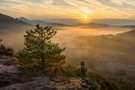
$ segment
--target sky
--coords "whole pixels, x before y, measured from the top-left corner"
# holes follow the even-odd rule
[[[92,19],[113,18],[126,19],[135,19],[135,0],[0,0],[0,13],[6,14],[15,17],[25,17],[31,19],[69,19],[76,19],[80,20]]]

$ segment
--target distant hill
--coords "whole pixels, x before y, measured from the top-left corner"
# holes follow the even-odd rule
[[[98,20],[93,20],[94,23],[101,24],[105,24],[117,26],[124,26],[135,25],[135,20],[125,19],[96,19]]]
[[[126,25],[124,26],[119,26],[123,28],[128,28],[135,29],[135,25]]]
[[[135,29],[124,33],[123,33],[116,35],[118,36],[122,38],[122,37],[126,38],[130,38],[135,40]]]
[[[69,19],[70,20],[66,19],[46,19],[45,21],[43,20],[30,20],[24,17],[16,18],[10,17],[12,16],[5,15],[0,13],[0,29],[3,28],[5,28],[17,26],[32,26],[38,24],[42,25],[45,26],[43,25],[54,26],[78,26],[94,28],[100,28],[104,27],[102,28],[111,27],[119,27],[126,28],[130,28],[134,29],[135,27],[135,20],[121,19],[102,19],[94,20],[91,22],[86,24],[80,23],[78,22],[78,24],[74,24],[70,22],[73,22],[73,20]],[[65,24],[64,22],[68,22],[70,24]],[[77,22],[76,20],[75,21]]]
[[[24,22],[20,20],[19,20],[16,18],[10,17],[12,16],[5,15],[0,13],[0,29],[6,29],[4,28],[14,27],[27,26],[32,26],[32,25],[26,22]]]
[[[108,19],[94,19],[89,22],[90,24],[91,22],[94,23],[99,24],[103,24],[115,26],[124,26],[131,25],[135,25],[135,19],[110,19],[106,18]],[[78,19],[73,19],[69,18],[63,19],[58,19],[52,18],[54,19],[48,19],[42,20],[48,22],[61,23],[67,25],[76,25],[82,23],[82,21]]]
[[[30,20],[23,17],[19,17],[21,18],[18,18],[18,20],[29,23],[33,25],[39,24],[42,25],[57,26],[68,26],[66,24],[58,23],[51,22],[40,20]]]
[[[133,33],[135,37],[135,30],[132,30],[128,32],[124,32],[129,35],[133,35]]]
[[[115,25],[105,24],[91,23],[90,22],[89,27],[98,28],[102,27],[100,28],[104,27],[102,28],[112,27],[125,28],[135,29],[135,25],[125,25],[121,26],[117,25],[119,26]]]
[[[21,17],[17,19],[19,19],[19,20],[29,23],[33,25],[38,24],[43,25],[58,26],[78,26],[94,28],[98,28],[105,27],[103,28],[110,27],[116,27],[129,28],[133,28],[131,29],[135,28],[135,20],[121,19],[101,19],[93,20],[92,22],[86,23],[80,23],[79,21],[72,19],[46,19],[45,21],[43,20],[30,20],[23,17]]]
[[[71,26],[79,26],[87,28],[107,28],[111,27],[124,28],[135,29],[135,25],[123,25],[121,26],[117,25],[119,26],[115,25],[105,24],[92,22],[90,23],[84,24],[82,23],[74,25]]]
[[[84,24],[83,23],[74,25],[77,26],[79,26],[89,28],[101,28],[114,27],[113,25],[103,24],[92,23],[94,22],[90,23]]]
[[[21,18],[18,18],[18,20],[29,23],[30,25],[31,21],[30,20],[23,17],[19,17]]]

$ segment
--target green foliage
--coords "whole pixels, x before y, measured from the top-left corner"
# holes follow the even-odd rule
[[[3,44],[1,43],[2,41],[0,38],[0,56],[13,56],[14,52],[13,48],[7,47]]]
[[[90,82],[89,82],[91,90],[135,90],[135,87],[133,82],[127,80],[123,80],[115,78],[109,77],[108,75],[98,74],[97,73],[88,71],[86,77],[89,78],[90,78]],[[62,71],[63,75],[70,77],[78,77],[78,76],[82,78],[86,78],[81,76],[83,76],[81,72],[81,68],[78,69],[77,67],[70,65],[66,65],[68,66],[63,67],[61,71]]]
[[[101,86],[96,82],[98,81],[94,81],[91,86],[92,88],[92,90],[101,90]]]
[[[91,78],[90,79],[90,82],[91,90],[135,90],[135,87],[133,82],[127,80],[123,80],[115,78],[109,77],[110,76],[100,74],[100,75],[94,72],[93,73],[89,71],[86,76],[87,77]],[[79,77],[77,76],[84,78],[86,77],[84,77],[82,77],[81,69],[78,69],[77,67],[70,65],[66,65],[68,66],[63,67],[61,70],[64,76],[73,77]]]
[[[18,62],[19,64],[24,66],[29,64],[33,64],[34,62],[32,59],[32,55],[27,51],[25,49],[18,51],[18,53],[16,54],[16,58],[18,58]]]
[[[85,64],[83,60],[80,65],[81,65],[81,69],[80,67],[81,73],[81,77],[86,77],[87,71],[87,67],[86,69]]]
[[[77,69],[77,67],[75,71],[76,75],[77,76],[83,78],[85,78],[87,75],[87,67],[86,69],[85,64],[83,60],[80,64],[80,68]]]
[[[77,68],[74,66],[69,64],[67,65],[62,68],[61,67],[61,71],[64,76],[71,77],[76,77]]]
[[[65,56],[61,54],[65,49],[66,48],[61,48],[60,49],[59,44],[56,44],[52,43],[51,39],[56,33],[53,28],[48,26],[44,27],[37,25],[36,24],[36,29],[32,30],[26,32],[26,35],[24,35],[25,39],[25,44],[24,42],[25,46],[24,49],[18,52],[17,51],[16,58],[17,58],[19,63],[21,64],[19,65],[24,65],[26,66],[38,64],[40,66],[41,66],[46,73],[50,73],[54,72],[59,71],[60,67],[65,63]]]
[[[127,71],[123,69],[118,69],[120,70],[116,70],[115,74],[118,75],[122,76],[126,76],[127,75]]]
[[[74,66],[69,64],[61,69],[61,70],[63,74],[64,75],[70,77],[79,77],[83,78],[87,76],[87,68],[85,67],[85,63],[83,62],[80,63],[80,68],[78,68]]]
[[[134,86],[133,82],[127,80],[123,80],[110,77],[109,77],[105,75],[100,75],[95,73],[91,73],[89,72],[88,76],[91,80],[91,82],[92,90],[135,90],[135,86]]]

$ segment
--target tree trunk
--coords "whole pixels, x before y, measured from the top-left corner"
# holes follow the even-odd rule
[[[45,65],[44,58],[40,59],[42,60],[42,65],[44,69]]]

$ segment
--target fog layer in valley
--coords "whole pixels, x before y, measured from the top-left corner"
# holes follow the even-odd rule
[[[53,38],[53,42],[58,43],[59,43],[61,47],[65,47],[66,49],[64,53],[65,53],[67,62],[70,63],[72,63],[77,66],[79,65],[80,61],[85,61],[88,68],[98,71],[105,72],[109,72],[114,70],[123,68],[129,65],[128,67],[131,67],[130,65],[132,64],[133,65],[132,68],[130,70],[124,69],[125,70],[133,72],[135,72],[131,70],[134,70],[135,66],[135,60],[134,62],[135,57],[134,55],[135,51],[134,49],[135,45],[134,40],[135,40],[132,35],[128,35],[127,32],[131,31],[130,29],[118,28],[90,28],[72,27],[58,27],[56,36]],[[23,35],[26,33],[24,32],[28,30],[31,28],[26,28],[22,27],[24,28],[20,28],[12,30],[1,30],[0,33],[0,38],[4,39],[3,40],[3,43],[7,45],[8,46],[12,47],[17,51],[23,48],[24,39]],[[121,66],[117,63],[122,63],[121,67],[117,67],[119,66]],[[114,66],[116,68],[111,68]]]

